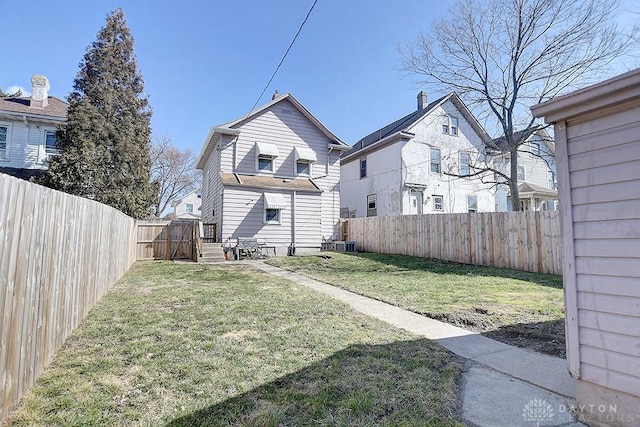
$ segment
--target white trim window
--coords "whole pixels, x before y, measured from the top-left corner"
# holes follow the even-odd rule
[[[526,181],[526,170],[524,165],[517,165],[517,180],[520,181]]]
[[[367,159],[366,157],[362,159],[360,159],[360,179],[366,178],[367,176]]]
[[[458,136],[459,130],[459,120],[457,117],[447,116],[443,116],[441,121],[442,125],[442,133],[454,136]]]
[[[441,172],[441,150],[437,148],[430,148],[430,172],[433,173],[440,174]]]
[[[9,156],[7,156],[8,150],[9,130],[9,126],[5,125],[0,125],[0,159],[5,159]]]
[[[369,194],[371,195],[367,195],[367,217],[370,217],[377,216],[377,195],[375,194]]]
[[[185,213],[192,214],[193,214],[194,206],[192,203],[188,203],[186,204],[185,205]]]
[[[304,147],[294,147],[295,155],[295,170],[297,175],[311,176],[312,172],[312,164],[317,161],[317,157],[315,152],[312,149]]]
[[[478,212],[477,204],[478,204],[477,196],[473,195],[468,195],[467,197],[468,211],[469,213],[473,213]]]
[[[462,176],[466,176],[470,175],[470,154],[465,152],[461,152],[460,154],[459,152],[459,174]]]
[[[286,202],[283,193],[263,193],[264,199],[264,209],[263,220],[264,224],[272,224],[276,225],[281,224],[282,214],[282,210],[286,209]]]
[[[57,144],[57,140],[56,131],[49,130],[45,130],[44,134],[44,138],[45,154],[59,154]]]
[[[270,144],[266,143],[256,142],[256,172],[264,172],[273,173],[275,169],[274,164],[276,159],[279,155],[278,149],[274,144]]]
[[[433,203],[433,210],[436,211],[442,212],[444,211],[443,206],[443,196],[441,195],[432,195]]]

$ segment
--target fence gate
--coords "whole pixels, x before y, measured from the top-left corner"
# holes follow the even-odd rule
[[[137,260],[160,260],[191,259],[195,259],[194,242],[195,233],[199,233],[198,226],[198,221],[184,220],[182,221],[138,221],[137,228],[137,246],[136,250]]]

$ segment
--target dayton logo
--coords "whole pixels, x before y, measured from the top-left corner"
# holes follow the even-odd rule
[[[539,427],[541,421],[551,421],[553,418],[553,408],[546,400],[542,399],[532,399],[524,406],[522,415],[525,421],[536,422],[536,426]]]

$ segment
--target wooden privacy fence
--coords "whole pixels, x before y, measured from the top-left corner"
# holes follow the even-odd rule
[[[195,239],[199,234],[198,221],[190,220],[182,221],[138,221],[137,233],[136,260],[159,260],[190,259],[197,260],[195,244]]]
[[[4,174],[0,175],[0,423],[16,405],[73,330],[85,317],[90,309],[129,268],[135,260],[135,220],[114,209],[93,201],[51,190]]]
[[[357,218],[347,219],[348,240],[356,241],[356,249],[360,251],[381,253],[400,254],[453,261],[457,262],[544,273],[562,274],[561,238],[558,212],[543,211],[539,212],[523,211],[523,212],[443,214],[437,214]]]

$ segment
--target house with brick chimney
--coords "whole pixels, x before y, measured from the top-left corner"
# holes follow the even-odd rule
[[[31,97],[10,97],[0,98],[0,172],[24,179],[39,176],[48,166],[48,162],[51,157],[58,154],[56,147],[56,129],[66,122],[68,103],[49,95],[50,84],[47,78],[41,75],[35,75],[31,77],[32,89]]]
[[[486,146],[491,143],[491,138],[456,93],[451,93],[430,103],[425,92],[421,91],[417,97],[417,108],[403,117],[388,124],[359,140],[341,157],[341,217],[358,217],[436,213],[486,212],[494,210],[494,195],[489,184],[484,183],[474,172],[474,167],[487,161]]]

